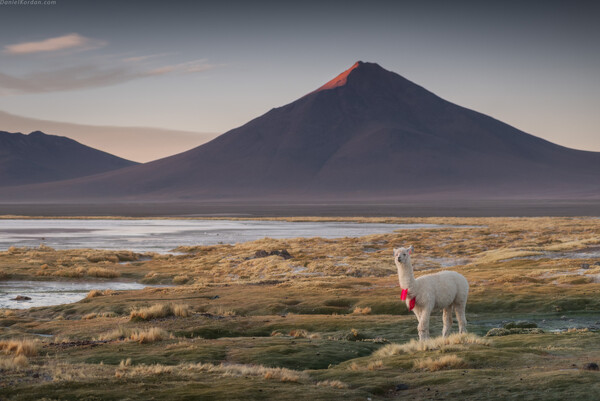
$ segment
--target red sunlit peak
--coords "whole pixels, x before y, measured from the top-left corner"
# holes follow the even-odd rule
[[[347,79],[351,72],[355,69],[362,64],[362,61],[357,61],[352,67],[337,76],[316,90],[315,92],[332,89],[338,87],[343,86],[347,83]]]

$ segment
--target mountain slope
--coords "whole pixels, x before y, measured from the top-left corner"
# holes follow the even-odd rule
[[[86,146],[68,138],[49,135],[36,131],[26,135],[19,133],[11,133],[0,131],[0,186],[20,185],[34,183],[56,181],[96,174],[131,166],[135,163]]]
[[[144,127],[101,126],[77,124],[24,117],[0,111],[0,129],[11,132],[28,132],[36,130],[40,130],[48,134],[68,137],[85,145],[126,159],[141,162],[146,162],[173,155],[203,144],[217,136],[213,133],[201,133]]]
[[[49,197],[156,199],[325,199],[397,199],[409,197],[434,198],[443,197],[484,198],[513,197],[528,198],[597,196],[600,192],[600,153],[579,151],[559,146],[525,133],[492,118],[450,103],[400,76],[373,63],[356,62],[351,68],[313,92],[285,106],[275,109],[192,150],[154,162],[92,177],[49,185],[15,189],[10,196],[27,197],[41,192]]]

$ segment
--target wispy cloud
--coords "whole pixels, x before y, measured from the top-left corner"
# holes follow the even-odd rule
[[[158,54],[154,54],[138,56],[124,58],[124,59],[121,60],[128,63],[136,63],[145,61],[157,58],[168,56],[170,53],[160,53]]]
[[[217,65],[207,64],[205,60],[196,60],[188,62],[165,66],[149,70],[144,70],[133,68],[125,64],[117,67],[101,67],[94,65],[83,65],[47,71],[39,71],[19,76],[15,76],[0,72],[0,95],[7,95],[29,93],[44,93],[76,90],[109,86],[147,77],[157,76],[174,73],[196,73],[206,71],[215,67]]]
[[[168,73],[197,73],[207,71],[213,69],[217,67],[217,65],[207,63],[206,59],[200,59],[182,63],[167,65],[154,69],[148,72],[149,75],[162,75]]]
[[[102,69],[98,67],[90,65],[85,65],[49,71],[37,72],[32,73],[19,77],[12,76],[4,73],[0,73],[0,82],[1,94],[38,93],[65,91],[89,88],[108,86],[129,81],[146,76],[148,73],[138,72],[124,68],[112,68]]]
[[[4,46],[4,53],[16,55],[20,55],[37,53],[52,52],[68,50],[87,50],[105,46],[107,42],[101,40],[88,38],[76,33],[72,33],[63,36],[55,37],[33,42],[25,42],[14,44]]]

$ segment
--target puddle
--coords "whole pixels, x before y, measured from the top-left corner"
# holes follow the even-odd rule
[[[0,281],[0,308],[23,309],[27,309],[33,307],[48,306],[71,303],[79,301],[85,298],[88,292],[94,289],[101,290],[111,289],[114,290],[133,290],[142,289],[148,287],[158,287],[133,282],[111,281],[100,282],[78,281],[20,281],[11,280],[7,281]],[[18,296],[22,296],[32,298],[29,300],[17,301],[13,299]]]

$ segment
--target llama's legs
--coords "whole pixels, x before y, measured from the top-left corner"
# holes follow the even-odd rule
[[[459,333],[465,333],[467,332],[466,328],[467,324],[467,322],[465,314],[465,309],[466,305],[462,304],[464,305],[459,305],[455,307],[456,316],[458,323],[459,329]]]
[[[419,315],[419,322],[418,326],[419,340],[421,341],[425,340],[429,338],[429,323],[431,311],[432,310],[422,309]]]
[[[452,320],[452,305],[449,306],[443,309],[443,329],[442,333],[443,337],[447,337],[450,333],[453,321]]]

